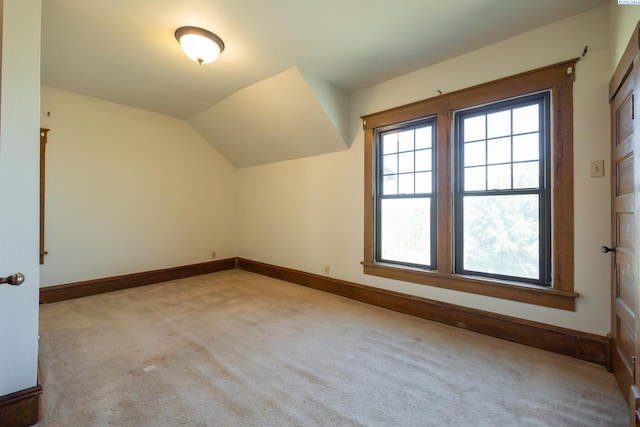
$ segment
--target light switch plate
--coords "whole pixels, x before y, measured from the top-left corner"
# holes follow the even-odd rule
[[[593,160],[595,161],[590,161],[589,166],[590,176],[593,177],[603,177],[604,175],[604,160]]]

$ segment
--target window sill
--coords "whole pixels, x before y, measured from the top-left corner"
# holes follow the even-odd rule
[[[363,262],[364,274],[443,288],[532,304],[571,311],[575,311],[575,300],[579,297],[578,293],[526,284],[516,284],[512,282],[485,280],[475,277],[440,273],[436,271],[428,271],[415,268],[401,267],[389,264],[367,262]]]

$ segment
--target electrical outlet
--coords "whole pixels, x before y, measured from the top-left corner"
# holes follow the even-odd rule
[[[330,275],[330,267],[329,265],[325,265],[324,268],[324,274],[326,275]]]
[[[211,254],[211,259],[215,260],[216,258],[216,251],[212,251]]]

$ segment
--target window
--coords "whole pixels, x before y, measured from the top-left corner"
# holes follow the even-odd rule
[[[573,290],[573,99],[572,90],[577,59],[558,64],[363,117],[365,136],[365,215],[364,273],[368,274],[574,311],[577,294]]]
[[[419,123],[399,127],[393,126],[377,130],[380,145],[377,151],[378,156],[376,224],[377,245],[376,252],[378,261],[430,268],[435,267],[435,235],[430,231],[435,229],[436,198],[434,193],[434,148],[433,144],[435,132],[434,119],[428,119]]]
[[[551,254],[550,239],[550,195],[549,92],[472,109],[455,114],[454,132],[456,160],[455,165],[454,225],[455,272],[547,286],[551,286],[550,267]]]

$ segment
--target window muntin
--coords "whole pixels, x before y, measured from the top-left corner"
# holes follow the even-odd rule
[[[395,263],[424,268],[434,268],[436,261],[435,211],[436,207],[435,184],[435,117],[424,120],[382,128],[376,131],[377,151],[376,232],[376,260],[380,262]]]
[[[454,116],[455,132],[456,174],[454,223],[455,272],[547,286],[551,286],[550,203],[550,177],[549,92],[544,92],[530,96],[496,103],[459,112]]]

